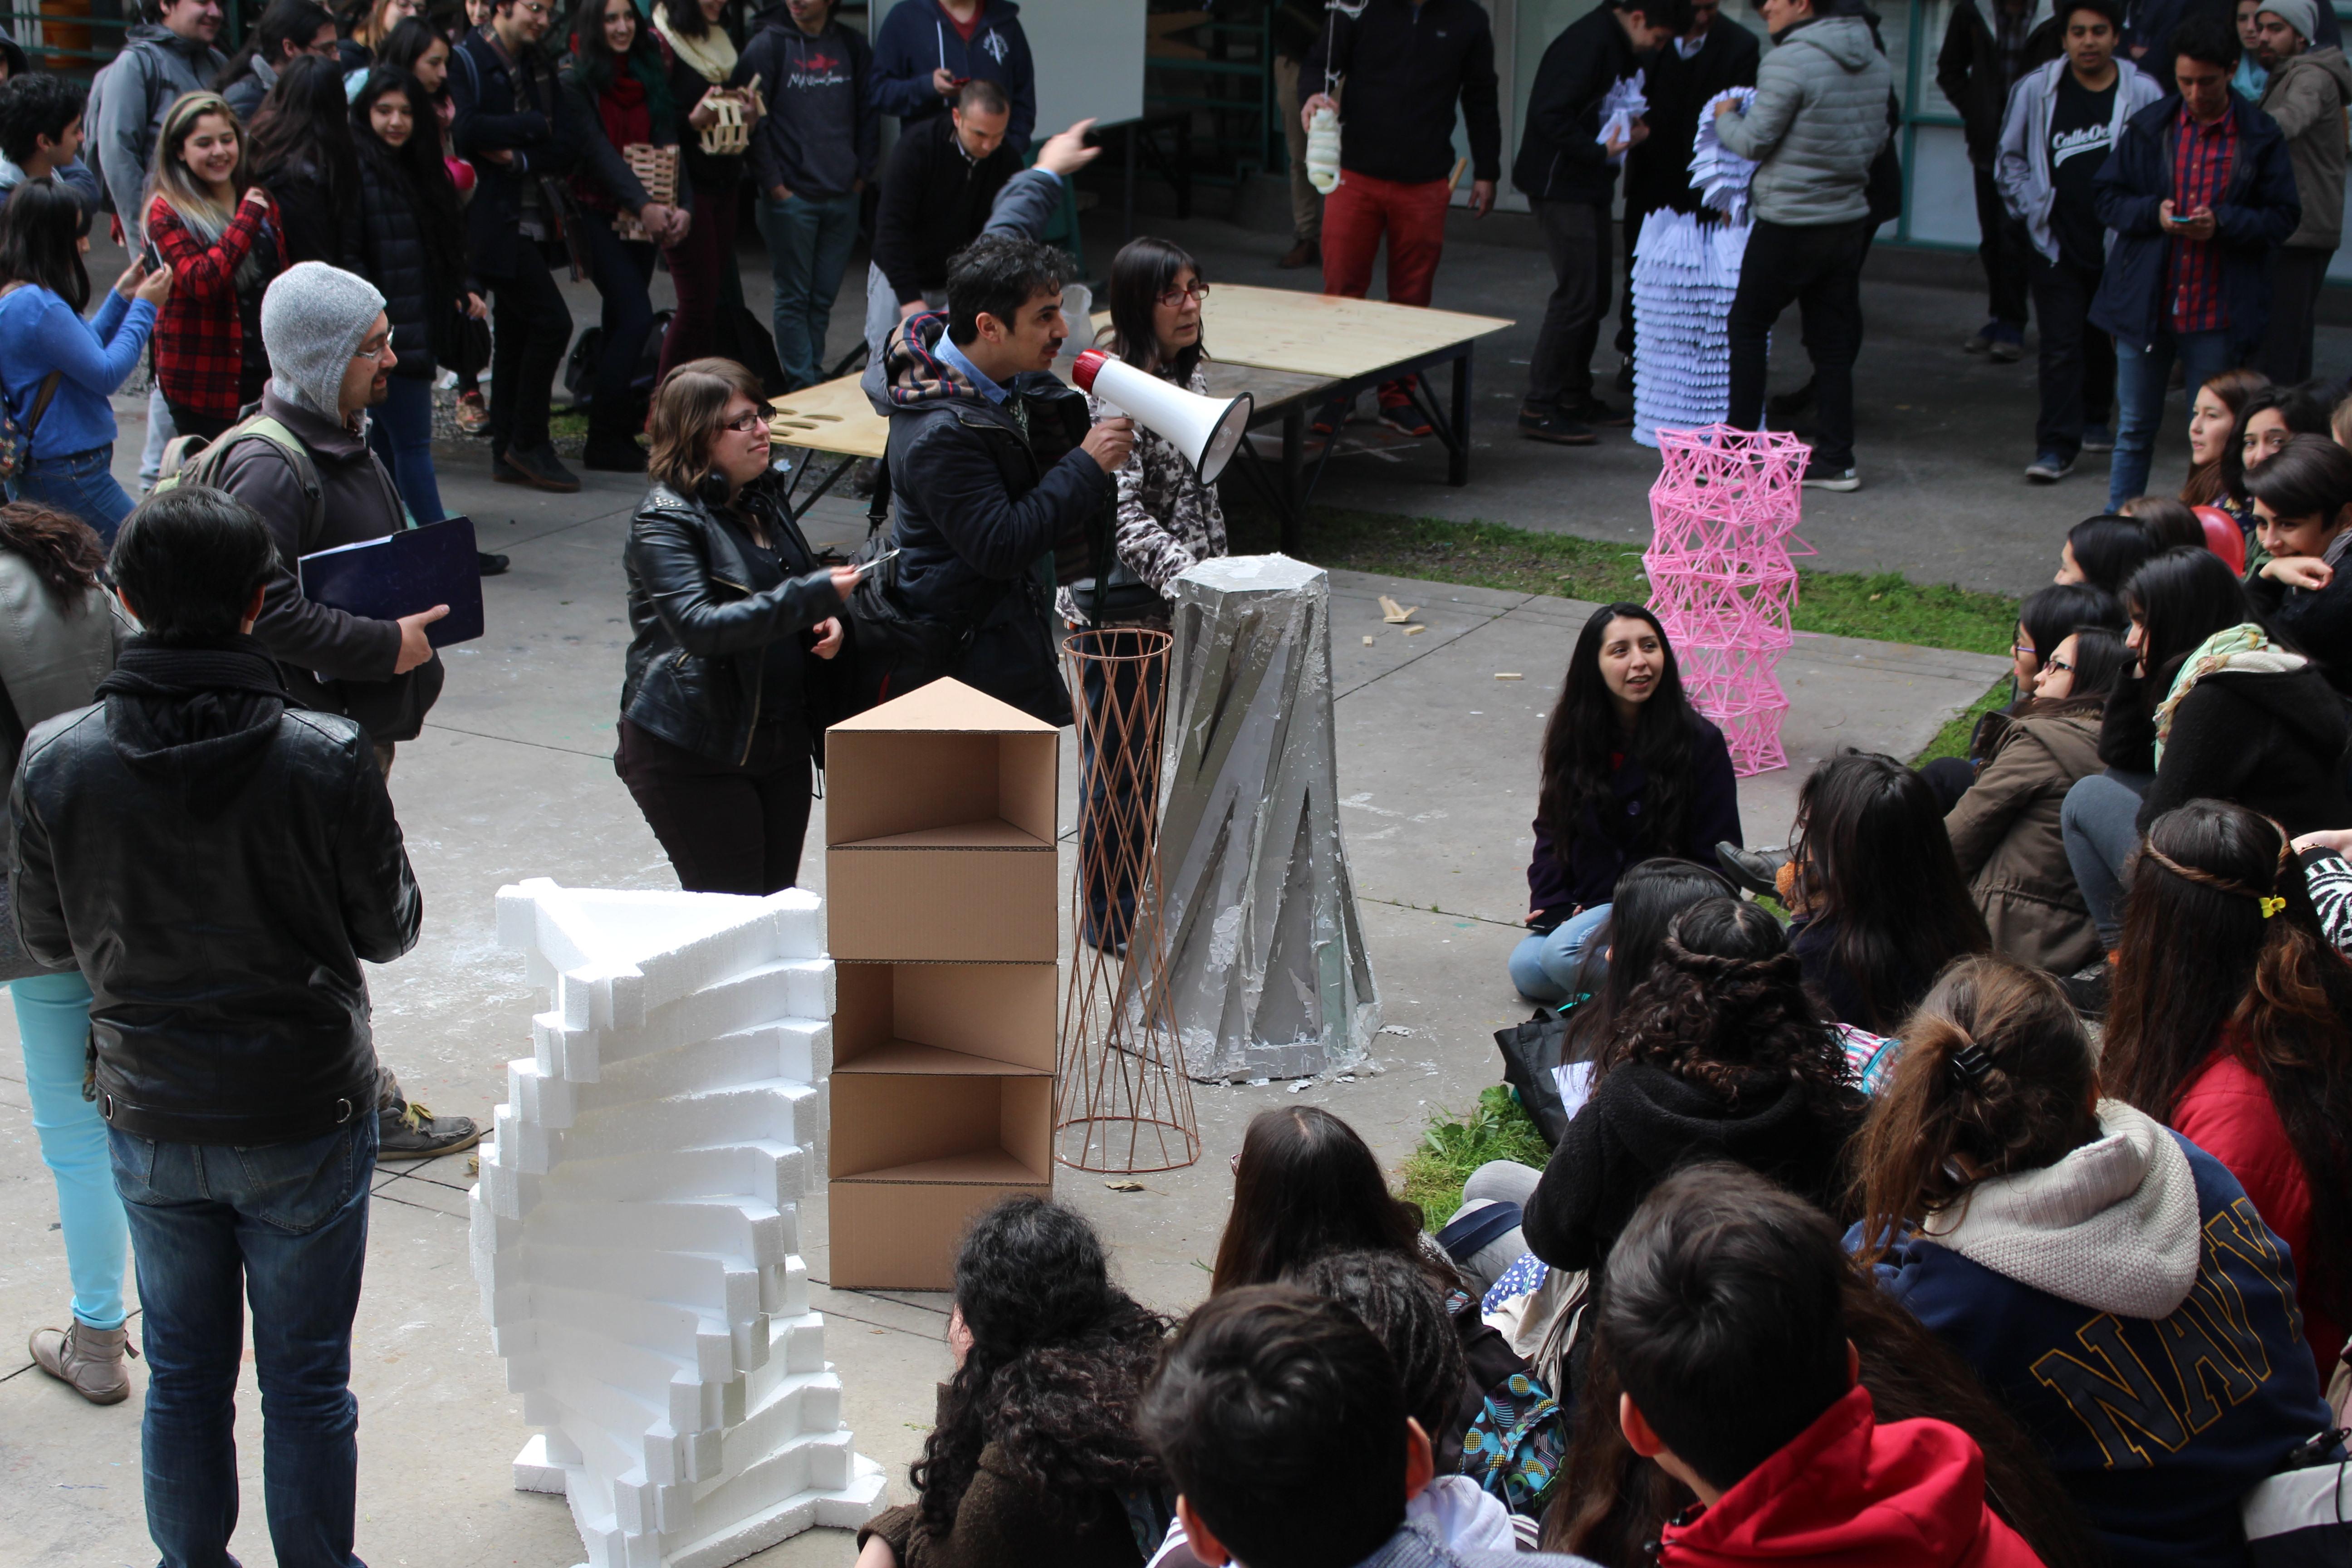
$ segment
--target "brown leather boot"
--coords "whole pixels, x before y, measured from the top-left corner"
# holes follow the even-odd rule
[[[37,1329],[28,1340],[28,1352],[45,1373],[68,1384],[92,1404],[103,1405],[123,1402],[131,1391],[123,1358],[139,1354],[131,1343],[126,1326],[110,1331],[95,1330],[76,1320],[66,1330]]]

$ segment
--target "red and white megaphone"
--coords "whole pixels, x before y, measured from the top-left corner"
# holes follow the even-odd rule
[[[1225,401],[1192,393],[1098,350],[1086,350],[1076,357],[1072,376],[1079,388],[1098,396],[1178,447],[1202,484],[1214,483],[1241,444],[1254,410],[1253,398],[1245,393]]]

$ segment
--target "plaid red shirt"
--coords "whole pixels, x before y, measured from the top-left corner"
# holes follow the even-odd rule
[[[164,264],[173,270],[173,289],[159,312],[154,335],[156,381],[168,399],[211,416],[233,419],[239,413],[244,329],[235,275],[266,226],[276,259],[266,270],[264,282],[289,266],[281,223],[273,199],[263,212],[240,199],[233,219],[214,246],[204,247],[171,205],[159,195],[151,206],[146,233]]]
[[[2200,208],[2218,205],[2227,189],[2236,153],[2235,113],[2228,111],[2210,126],[2197,122],[2183,104],[2176,127],[2172,176],[2172,209],[2176,218],[2184,218]],[[2199,240],[2175,235],[2170,242],[2166,280],[2168,325],[2178,332],[2219,330],[2229,324],[2221,292],[2221,259],[2213,240]]]

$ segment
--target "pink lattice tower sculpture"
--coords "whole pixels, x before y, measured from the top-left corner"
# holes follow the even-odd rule
[[[1814,553],[1793,531],[1801,519],[1801,481],[1810,449],[1787,433],[1750,432],[1717,425],[1685,430],[1658,430],[1663,468],[1650,493],[1654,538],[1643,561],[1653,588],[1650,601],[1677,654],[1683,683],[1693,703],[1723,730],[1737,773],[1742,777],[1786,765],[1780,728],[1788,704],[1776,678],[1777,662],[1792,643],[1791,616],[1798,588],[1792,555]]]

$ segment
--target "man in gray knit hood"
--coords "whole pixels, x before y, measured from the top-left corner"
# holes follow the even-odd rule
[[[2352,101],[2352,67],[2340,47],[2320,44],[2316,0],[2261,0],[2255,17],[2259,39],[2252,51],[2268,76],[2259,105],[2284,135],[2303,209],[2299,225],[2273,258],[2271,310],[2263,340],[2248,363],[2283,385],[2308,380],[2313,373],[2313,339],[2317,300],[2341,235],[2347,150],[2345,110]]]
[[[280,677],[297,706],[348,715],[368,729],[380,764],[389,773],[396,742],[415,738],[443,684],[443,668],[425,628],[447,612],[444,605],[391,622],[360,617],[303,597],[296,564],[302,555],[385,537],[408,524],[394,482],[367,445],[365,409],[386,397],[394,355],[382,293],[362,278],[317,262],[303,262],[271,281],[261,306],[261,331],[273,372],[258,405],[245,410],[245,418],[271,421],[299,447],[314,479],[276,433],[230,432],[213,482],[257,511],[276,541],[279,556],[252,635],[278,664]],[[471,1145],[480,1133],[469,1118],[440,1117],[404,1100],[391,1073],[383,1073],[380,1160],[423,1158]]]

